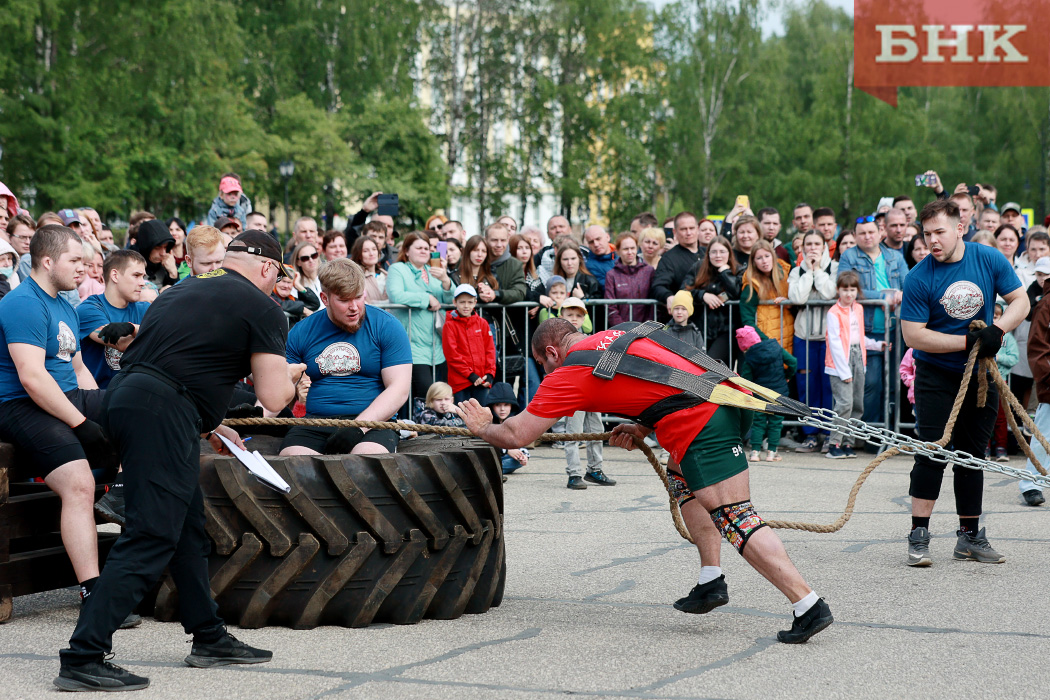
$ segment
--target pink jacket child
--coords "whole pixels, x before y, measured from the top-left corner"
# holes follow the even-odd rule
[[[907,398],[914,407],[915,401],[914,385],[915,375],[915,363],[912,350],[910,347],[902,359],[900,367],[900,375],[903,382],[908,388]]]

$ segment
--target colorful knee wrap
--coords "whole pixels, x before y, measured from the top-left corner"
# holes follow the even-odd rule
[[[751,500],[732,504],[722,505],[710,513],[714,523],[724,538],[742,554],[749,538],[757,530],[768,525],[756,513]]]
[[[694,494],[689,488],[683,475],[675,471],[668,469],[667,473],[671,489],[671,494],[676,500],[679,508],[689,501],[695,498]]]

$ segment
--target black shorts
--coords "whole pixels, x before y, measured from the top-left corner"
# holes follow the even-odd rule
[[[28,476],[45,477],[58,467],[73,461],[86,459],[86,454],[71,428],[36,405],[30,397],[0,403],[0,439],[13,444],[32,462],[32,470]],[[78,388],[64,393],[70,401],[89,421],[101,422],[104,390],[83,390]]]
[[[293,426],[287,433],[281,445],[281,450],[292,446],[305,447],[325,455],[325,447],[328,439],[341,428],[317,426]],[[361,435],[356,442],[363,442],[374,443],[386,448],[388,452],[394,453],[400,440],[399,432],[387,429],[381,430],[372,429],[366,433],[360,429],[352,428]],[[310,416],[306,417],[354,420],[357,416]]]

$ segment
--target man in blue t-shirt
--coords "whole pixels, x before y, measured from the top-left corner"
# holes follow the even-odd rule
[[[120,369],[120,358],[133,340],[144,315],[149,307],[148,303],[139,301],[145,282],[145,259],[137,251],[125,249],[112,252],[106,260],[103,267],[104,293],[90,296],[83,301],[76,311],[79,321],[79,335],[82,345],[84,363],[91,372],[100,388],[106,389],[111,379]],[[99,335],[99,331],[111,324],[122,324],[113,330],[123,333],[119,340],[106,342]]]
[[[306,417],[341,418],[388,422],[408,399],[412,370],[411,346],[403,325],[386,311],[364,305],[364,271],[350,259],[337,259],[327,263],[320,271],[321,297],[326,312],[314,314],[295,325],[288,336],[287,359],[292,364],[305,363],[310,383],[306,404]],[[294,427],[285,435],[280,455],[355,454],[380,454],[394,452],[399,439],[397,431],[353,428]]]
[[[102,416],[102,393],[82,360],[77,332],[78,320],[74,308],[58,294],[62,291],[77,289],[76,278],[84,274],[83,243],[71,229],[60,225],[45,225],[36,232],[30,245],[31,269],[29,278],[0,300],[0,440],[14,444],[32,469],[30,475],[42,477],[45,483],[62,498],[61,536],[84,596],[88,594],[99,576],[97,538],[93,509],[95,482],[91,472],[91,465],[115,471],[118,458],[98,422]]]
[[[904,340],[914,351],[916,432],[922,441],[940,440],[960,387],[969,350],[980,340],[978,358],[995,357],[1005,333],[1016,328],[1029,312],[1029,300],[1008,260],[994,248],[962,241],[965,231],[956,202],[940,199],[925,205],[919,217],[930,254],[913,268],[905,283],[901,315]],[[960,525],[954,559],[996,563],[1006,560],[988,544],[984,528],[979,528],[983,493],[983,471],[953,467],[956,507]],[[912,530],[909,536],[908,565],[929,567],[930,518],[941,486],[945,465],[917,455],[911,472],[909,493],[912,498]],[[975,399],[979,372],[974,370],[948,448],[983,455],[996,420],[999,402],[994,383],[989,383],[986,405],[977,408]],[[1004,315],[993,325],[993,312],[997,294],[1009,303]],[[979,331],[968,328],[973,320],[981,320],[988,325]]]

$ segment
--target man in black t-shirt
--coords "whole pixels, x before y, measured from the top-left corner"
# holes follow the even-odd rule
[[[122,371],[112,379],[105,400],[104,427],[119,450],[124,470],[127,527],[110,552],[103,572],[84,606],[69,647],[61,652],[62,667],[55,684],[63,690],[133,690],[148,687],[149,681],[103,660],[112,647],[112,633],[168,567],[179,593],[181,623],[194,640],[187,664],[200,667],[270,661],[272,653],[247,646],[227,633],[210,593],[203,498],[199,485],[200,439],[204,433],[216,451],[227,453],[217,434],[244,446],[236,432],[220,424],[236,382],[251,373],[258,398],[265,408],[277,412],[291,401],[305,366],[285,363],[287,324],[282,310],[267,295],[278,279],[287,274],[278,244],[263,231],[247,231],[228,245],[223,267],[187,280],[164,293],[150,308],[122,360]]]

